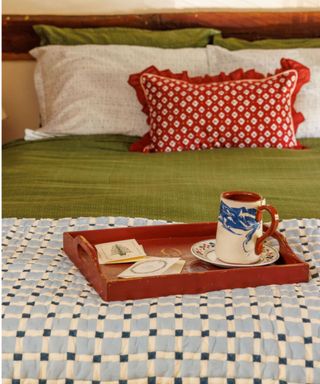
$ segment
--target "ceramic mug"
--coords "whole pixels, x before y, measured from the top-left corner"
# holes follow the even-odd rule
[[[233,191],[222,193],[220,203],[220,212],[217,229],[215,251],[218,258],[227,263],[250,264],[257,262],[263,250],[263,244],[264,240],[275,232],[279,221],[279,217],[275,208],[269,205],[265,205],[265,199],[258,194],[253,192]],[[263,233],[262,216],[264,210],[269,212],[272,220],[270,225],[266,232]]]

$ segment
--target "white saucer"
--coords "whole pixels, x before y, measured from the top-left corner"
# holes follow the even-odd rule
[[[215,251],[215,239],[210,239],[198,242],[192,245],[191,250],[192,254],[196,257],[201,260],[223,268],[246,267],[252,267],[263,266],[271,264],[278,260],[280,256],[279,251],[274,247],[268,244],[263,244],[263,251],[260,256],[260,259],[255,263],[251,264],[247,264],[227,263],[217,258]]]

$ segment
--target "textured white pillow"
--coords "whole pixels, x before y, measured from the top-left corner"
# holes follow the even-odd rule
[[[297,61],[306,66],[310,69],[311,77],[310,82],[304,85],[298,94],[295,105],[296,110],[304,115],[305,121],[299,125],[297,133],[297,138],[308,137],[320,137],[320,48],[302,49],[287,49],[249,50],[229,51],[223,48],[215,46],[207,46],[209,61],[210,73],[218,73],[222,71],[228,73],[236,69],[241,68],[247,70],[252,68],[261,73],[274,73],[275,69],[280,68],[280,62],[281,58],[289,58]]]
[[[34,140],[47,137],[66,135],[97,134],[113,134],[136,135],[141,136],[149,130],[146,120],[145,114],[141,112],[141,106],[137,99],[134,89],[127,82],[130,74],[139,72],[151,65],[155,65],[160,69],[169,69],[175,72],[188,71],[193,75],[203,75],[209,72],[206,48],[165,49],[148,47],[110,45],[106,46],[96,45],[83,45],[81,46],[52,46],[36,48],[30,52],[37,60],[35,72],[35,83],[40,109],[42,128],[36,131],[26,130],[25,135],[25,140]]]

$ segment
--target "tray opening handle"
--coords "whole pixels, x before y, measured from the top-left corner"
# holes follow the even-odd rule
[[[75,238],[77,249],[77,253],[81,262],[84,263],[88,264],[88,263],[92,264],[92,261],[96,269],[100,272],[100,266],[98,260],[97,252],[95,248],[84,236],[80,235],[79,235]]]

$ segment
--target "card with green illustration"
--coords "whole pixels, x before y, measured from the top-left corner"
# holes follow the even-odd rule
[[[142,246],[134,239],[130,239],[126,240],[122,240],[118,241],[99,244],[96,245],[98,256],[99,264],[105,264],[126,263],[133,262],[137,260],[143,259],[146,255],[144,250]]]

